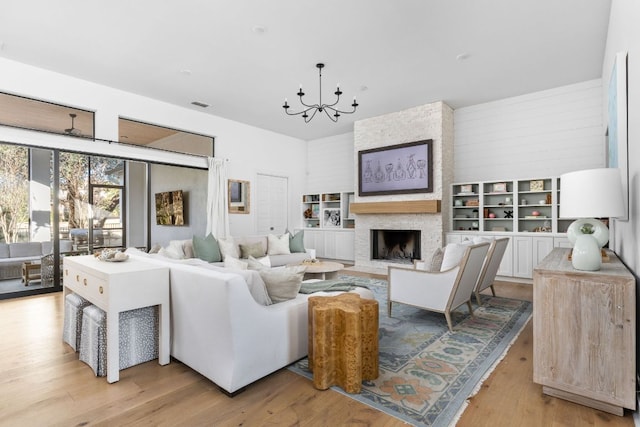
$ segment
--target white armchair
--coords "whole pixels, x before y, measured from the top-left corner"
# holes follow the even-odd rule
[[[478,305],[481,305],[480,293],[487,288],[491,288],[492,295],[496,296],[495,290],[493,286],[494,281],[509,241],[509,237],[505,237],[492,240],[486,256],[486,260],[474,291]]]
[[[401,303],[444,314],[450,331],[453,331],[450,313],[461,305],[467,303],[471,315],[473,316],[473,310],[471,304],[471,298],[482,269],[490,244],[487,242],[468,245],[459,264],[452,268],[445,271],[433,272],[424,270],[395,267],[388,267],[388,313],[391,318],[392,303]]]

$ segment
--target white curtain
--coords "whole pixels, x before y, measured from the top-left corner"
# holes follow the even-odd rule
[[[228,195],[227,190],[227,166],[225,160],[208,157],[208,180],[207,203],[207,224],[206,235],[211,233],[217,238],[225,238],[230,235],[229,226],[229,220],[227,204]]]

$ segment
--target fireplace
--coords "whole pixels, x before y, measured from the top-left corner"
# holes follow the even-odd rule
[[[393,230],[371,229],[371,260],[381,260],[389,262],[410,264],[415,259],[421,259],[421,230]]]

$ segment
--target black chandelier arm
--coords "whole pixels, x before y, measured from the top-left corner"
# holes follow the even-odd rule
[[[357,103],[356,106],[353,106],[352,104],[353,110],[351,111],[345,111],[334,108],[330,105],[324,105],[323,108],[326,112],[326,110],[330,110],[334,112],[334,113],[345,114],[352,114],[356,112]]]
[[[307,106],[310,108],[307,108],[301,111],[297,112],[289,112],[289,110],[290,106],[286,105],[282,105],[285,110],[286,114],[292,116],[304,114],[310,111],[311,110],[318,110],[319,108],[315,106]]]

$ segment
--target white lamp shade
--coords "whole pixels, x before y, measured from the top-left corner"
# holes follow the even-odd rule
[[[616,168],[599,168],[572,172],[561,175],[560,180],[560,210],[559,217],[564,218],[600,218],[605,217],[612,218],[624,215],[624,209],[620,171]]]

